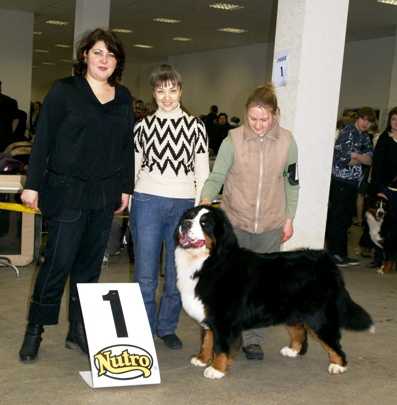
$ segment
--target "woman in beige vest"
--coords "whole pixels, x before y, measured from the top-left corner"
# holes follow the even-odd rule
[[[204,185],[201,195],[201,202],[208,205],[224,186],[221,204],[233,226],[240,245],[259,253],[268,253],[280,250],[281,244],[293,236],[293,219],[296,211],[299,189],[299,183],[297,173],[297,146],[290,132],[279,126],[278,118],[279,110],[273,85],[268,83],[255,89],[246,102],[245,121],[243,125],[230,131],[220,148],[211,174]],[[264,328],[247,330],[243,334],[243,350],[249,360],[263,360],[262,344]]]

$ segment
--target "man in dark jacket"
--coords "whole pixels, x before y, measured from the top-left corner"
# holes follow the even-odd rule
[[[18,105],[16,100],[6,95],[2,94],[2,83],[0,80],[0,152],[4,151],[4,150],[11,140],[13,131],[12,126],[13,121],[16,117],[18,109]]]

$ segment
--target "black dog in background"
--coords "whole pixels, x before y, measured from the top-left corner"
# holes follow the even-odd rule
[[[368,198],[367,207],[365,214],[366,219],[369,229],[369,234],[375,246],[375,256],[380,257],[382,262],[378,270],[379,273],[390,273],[393,269],[394,263],[397,257],[397,219],[393,211],[387,198],[383,194],[378,194]]]

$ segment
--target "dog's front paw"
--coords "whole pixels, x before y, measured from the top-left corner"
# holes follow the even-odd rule
[[[287,346],[285,346],[280,350],[280,354],[286,357],[294,358],[298,356],[299,353],[291,348]]]
[[[197,356],[193,356],[190,361],[191,364],[198,367],[203,367],[207,366],[207,363],[202,362]]]
[[[345,372],[346,372],[347,369],[348,368],[334,363],[330,363],[328,369],[329,374],[341,374]]]
[[[213,379],[220,379],[224,377],[225,375],[226,374],[222,372],[218,370],[217,370],[211,366],[208,366],[204,371],[204,373],[203,373],[206,378]]]

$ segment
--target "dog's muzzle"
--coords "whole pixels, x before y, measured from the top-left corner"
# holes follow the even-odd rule
[[[187,248],[199,248],[203,246],[205,246],[206,243],[204,239],[200,239],[192,238],[190,235],[190,231],[192,224],[193,223],[189,220],[184,220],[186,221],[183,221],[179,228],[179,239],[179,243],[182,247]]]

